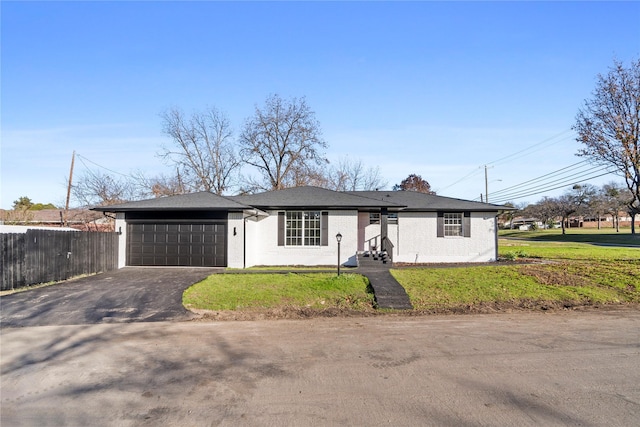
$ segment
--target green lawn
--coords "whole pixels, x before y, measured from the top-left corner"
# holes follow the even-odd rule
[[[188,308],[215,310],[270,309],[284,307],[305,307],[321,309],[330,308],[370,309],[373,305],[373,295],[368,292],[368,281],[364,276],[353,274],[343,274],[339,277],[332,273],[284,274],[215,274],[187,289],[183,296],[183,304]]]
[[[448,310],[461,307],[492,303],[510,303],[517,307],[524,306],[531,302],[561,303],[567,305],[587,305],[597,303],[616,303],[627,302],[640,303],[640,261],[636,260],[632,262],[605,261],[601,262],[585,261],[569,261],[547,264],[482,266],[458,268],[427,268],[393,269],[392,274],[405,288],[416,310]]]
[[[534,233],[521,240],[499,239],[499,253],[501,257],[526,262],[500,263],[489,266],[473,266],[450,268],[434,268],[424,267],[392,269],[392,273],[405,288],[416,311],[442,312],[471,310],[479,306],[489,306],[498,309],[511,307],[530,308],[602,304],[640,303],[640,248],[601,246],[570,241],[564,242],[542,240]],[[215,274],[186,290],[182,299],[186,308],[220,311],[280,310],[286,308],[302,308],[317,310],[334,308],[371,312],[374,302],[365,277],[349,273],[337,277],[334,273],[292,273],[286,274],[270,273],[234,274]],[[582,235],[601,236],[596,233],[586,233]]]
[[[601,246],[584,243],[549,241],[499,239],[499,256],[506,258],[521,257],[532,257],[544,259],[559,260],[589,260],[600,261],[604,260],[615,261],[637,260],[640,259],[640,248]]]

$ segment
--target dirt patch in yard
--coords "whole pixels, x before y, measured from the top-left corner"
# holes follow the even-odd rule
[[[589,284],[590,282],[587,278],[562,270],[554,270],[546,269],[538,265],[526,265],[521,268],[521,272],[536,279],[541,284],[548,285],[571,286],[581,286]]]
[[[543,301],[528,299],[527,300],[492,302],[483,302],[443,308],[436,308],[428,310],[378,310],[374,308],[362,311],[343,308],[313,309],[315,308],[289,306],[272,309],[255,309],[238,311],[226,310],[220,311],[198,310],[191,310],[198,315],[193,321],[241,321],[326,318],[333,318],[391,316],[417,316],[442,315],[489,314],[523,312],[593,311],[628,310],[640,310],[640,304],[629,303],[611,304],[588,304],[571,301]]]

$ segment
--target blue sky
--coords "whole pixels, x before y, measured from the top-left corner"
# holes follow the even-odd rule
[[[169,171],[156,154],[167,140],[161,131],[160,113],[173,105],[189,112],[215,106],[225,111],[237,128],[270,93],[287,97],[306,97],[321,124],[330,161],[347,156],[379,168],[391,187],[413,172],[422,176],[442,195],[472,199],[484,192],[483,165],[489,164],[490,194],[576,163],[578,145],[570,129],[584,99],[590,97],[598,73],[605,73],[615,57],[626,63],[640,55],[640,2],[103,2],[1,2],[1,208],[8,208],[21,196],[29,196],[34,202],[63,204],[72,152],[123,175],[139,170],[151,175]],[[89,162],[76,162],[77,176],[88,168],[100,170]],[[607,176],[592,181],[597,185],[619,178]],[[535,202],[545,194],[515,200]]]

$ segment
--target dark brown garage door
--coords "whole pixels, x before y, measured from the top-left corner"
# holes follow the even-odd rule
[[[128,223],[127,265],[136,266],[199,266],[222,267],[226,266],[226,224],[208,222],[204,223],[149,222],[145,223]]]

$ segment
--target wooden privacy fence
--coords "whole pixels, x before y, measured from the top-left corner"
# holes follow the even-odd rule
[[[15,234],[0,234],[1,262],[0,268],[1,290],[9,290],[24,286],[55,281],[64,280],[74,276],[103,272],[118,269],[118,233],[38,230],[29,230],[25,233]]]

